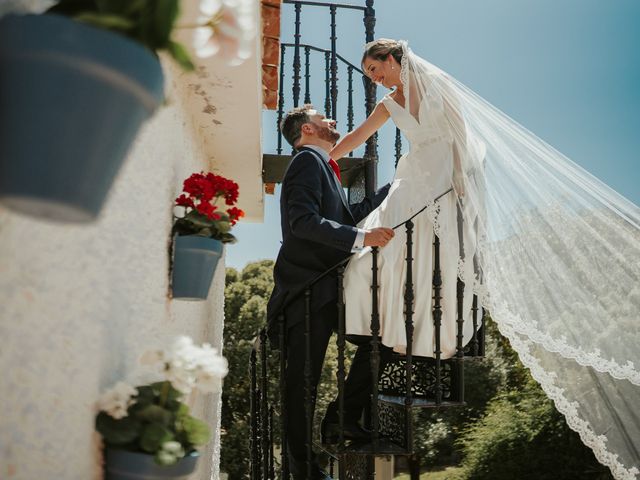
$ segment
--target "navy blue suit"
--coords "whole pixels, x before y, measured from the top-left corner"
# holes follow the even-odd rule
[[[305,444],[304,373],[305,348],[304,335],[304,296],[299,294],[310,281],[350,255],[357,233],[355,225],[379,205],[388,193],[388,184],[369,198],[350,206],[339,181],[328,163],[316,152],[309,148],[302,147],[292,160],[284,176],[281,197],[281,223],[283,240],[274,269],[274,289],[267,308],[270,337],[273,343],[278,337],[277,316],[284,312],[287,329],[286,409],[288,418],[287,427],[289,451],[293,471],[303,463],[306,457]],[[329,339],[337,326],[337,277],[334,271],[311,288],[311,377],[314,397]],[[369,396],[371,384],[369,369],[369,345],[360,346],[354,358],[345,387],[345,410],[348,420],[357,421]]]
[[[268,316],[271,335],[276,334],[277,317],[285,303],[302,305],[302,297],[298,295],[306,284],[350,254],[357,234],[355,225],[379,205],[386,196],[390,185],[385,186],[372,196],[357,204],[349,205],[340,183],[329,165],[319,154],[303,146],[290,163],[283,180],[280,205],[281,215],[282,243],[274,269],[274,289],[268,305]],[[312,310],[317,310],[327,303],[336,300],[337,286],[335,273],[314,286],[312,293]],[[297,315],[286,320],[289,328],[302,319]]]

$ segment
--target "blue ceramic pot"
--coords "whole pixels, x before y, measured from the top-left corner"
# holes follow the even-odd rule
[[[203,300],[207,298],[211,283],[219,260],[223,251],[223,244],[219,240],[193,235],[175,236],[172,284],[173,298],[187,300]]]
[[[195,470],[199,455],[196,451],[190,455],[186,456],[174,465],[168,466],[161,466],[156,464],[152,455],[110,448],[105,448],[105,480],[158,480],[162,479],[187,480]]]
[[[64,221],[83,222],[95,219],[101,209],[111,185],[143,121],[151,115],[163,100],[163,75],[158,59],[149,49],[118,34],[86,25],[58,15],[9,15],[0,19],[0,201],[13,210],[41,217]]]

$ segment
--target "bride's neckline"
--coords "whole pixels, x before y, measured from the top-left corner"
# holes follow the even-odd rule
[[[409,111],[405,108],[406,102],[406,97],[403,93],[402,95],[404,102],[403,104],[399,103],[396,99],[391,96],[398,91],[394,91],[387,93],[385,96],[398,107],[403,111],[407,113],[415,122],[419,127],[420,123],[420,119],[419,121],[423,100],[424,102],[424,97],[420,102],[418,106],[418,110],[415,116]]]

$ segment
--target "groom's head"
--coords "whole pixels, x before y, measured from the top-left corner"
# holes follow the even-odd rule
[[[306,104],[288,112],[280,125],[280,130],[287,141],[295,148],[307,144],[327,143],[333,146],[340,137],[340,133],[335,129],[336,122],[331,119],[326,119],[325,116],[315,110],[312,104]]]

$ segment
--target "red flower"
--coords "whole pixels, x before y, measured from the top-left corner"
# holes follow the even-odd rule
[[[188,197],[184,194],[181,194],[175,201],[177,206],[179,206],[195,208],[194,202],[192,198]]]
[[[208,202],[201,202],[197,205],[196,209],[198,212],[213,220],[218,220],[221,218],[219,213],[214,213],[217,207],[213,205]]]
[[[229,216],[231,223],[231,225],[235,225],[237,222],[239,218],[241,218],[245,215],[244,211],[236,207],[231,207],[233,208],[227,209],[227,213]]]

